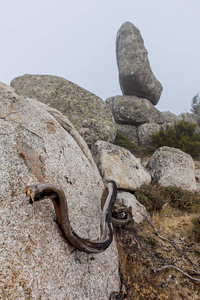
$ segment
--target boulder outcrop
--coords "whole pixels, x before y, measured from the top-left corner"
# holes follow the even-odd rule
[[[116,97],[111,97],[106,100],[106,103],[110,108],[113,114],[116,123],[132,125],[137,126],[144,123],[156,123],[160,124],[164,122],[164,118],[161,112],[154,107],[150,101],[146,99],[142,99],[135,96],[114,96]]]
[[[98,140],[104,140],[110,142],[114,141],[116,134],[115,122],[114,122],[112,114],[102,99],[75,84],[63,78],[55,76],[45,75],[23,75],[12,80],[11,85],[15,90],[19,94],[36,99],[50,106],[59,110],[63,114],[68,117],[78,131],[88,144],[92,144]]]
[[[49,199],[31,204],[22,192],[26,186],[36,182],[51,183],[58,185],[63,188],[67,196],[70,220],[72,227],[80,236],[94,240],[99,237],[100,202],[103,186],[102,180],[88,148],[82,137],[78,133],[69,120],[58,111],[38,101],[16,94],[12,88],[0,83],[0,192],[1,214],[0,222],[1,264],[0,299],[94,299],[108,299],[110,292],[119,289],[118,258],[117,251],[114,241],[105,252],[94,255],[72,250],[71,246],[66,243],[55,220],[55,214],[53,206]]]
[[[156,78],[153,73],[151,69],[146,48],[145,48],[143,40],[139,30],[130,22],[125,22],[118,31],[116,41],[116,51],[120,85],[123,95],[133,95],[141,98],[145,98],[149,100],[154,105],[158,104],[162,90],[162,86]]]
[[[194,172],[194,162],[190,155],[178,149],[170,147],[162,147],[157,149],[148,162],[147,167],[150,171],[152,177],[155,181],[164,186],[178,186],[184,189],[192,190],[196,190],[197,188]]]
[[[134,144],[139,145],[151,145],[151,135],[159,131],[162,127],[165,119],[163,114],[153,106],[149,100],[136,97],[137,96],[114,96],[116,97],[111,97],[106,100],[106,104],[110,107],[116,122],[117,131],[121,132],[127,136]]]
[[[116,182],[118,189],[121,189],[130,191],[134,191],[143,184],[147,182],[147,184],[151,182],[151,177],[148,171],[144,168],[139,160],[135,156],[131,154],[131,152],[123,148],[104,141],[97,141],[94,145],[92,150],[94,159],[104,180],[109,181],[113,180]]]

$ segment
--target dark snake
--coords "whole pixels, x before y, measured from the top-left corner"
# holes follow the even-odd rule
[[[100,225],[101,231],[100,237],[98,241],[90,241],[89,239],[85,239],[77,235],[75,231],[71,227],[69,219],[68,210],[67,200],[64,191],[59,187],[55,185],[51,184],[47,184],[39,183],[31,185],[25,188],[24,193],[29,197],[31,203],[44,199],[49,198],[52,200],[57,218],[58,223],[62,230],[66,239],[72,246],[81,251],[88,253],[99,253],[105,251],[109,246],[112,242],[113,238],[113,230],[111,224],[111,222],[117,225],[121,225],[125,224],[130,220],[131,216],[129,211],[123,210],[113,211],[116,200],[117,194],[117,187],[115,181],[110,181],[112,182],[107,183],[101,197],[101,206],[102,210],[101,221]]]

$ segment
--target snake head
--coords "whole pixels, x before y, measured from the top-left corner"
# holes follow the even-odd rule
[[[37,183],[29,186],[28,186],[24,189],[24,193],[26,193],[26,196],[29,197],[30,201],[31,204],[37,201],[39,201],[43,199],[47,199],[48,198],[56,200],[57,198],[57,194],[53,189],[54,186],[50,184]]]
[[[37,185],[35,184],[33,185],[28,186],[24,189],[23,193],[25,193],[28,198],[29,196],[30,202],[31,204],[38,200],[36,196],[37,194]]]

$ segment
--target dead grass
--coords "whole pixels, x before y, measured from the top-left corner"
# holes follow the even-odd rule
[[[193,232],[193,219],[200,215],[196,213],[190,213],[173,208],[171,205],[167,205],[165,208],[153,213],[151,220],[158,230],[160,234],[170,240],[174,240],[177,247],[172,244],[162,240],[156,235],[154,230],[147,220],[141,224],[137,224],[133,222],[125,226],[115,228],[115,235],[119,254],[120,266],[120,270],[122,275],[122,279],[127,289],[127,299],[141,300],[146,299],[166,299],[170,300],[177,299],[200,299],[200,283],[191,280],[176,270],[170,269],[166,269],[156,273],[152,270],[165,265],[173,265],[181,269],[196,278],[200,278],[200,275],[195,274],[195,271],[200,270],[200,245],[195,240]]]

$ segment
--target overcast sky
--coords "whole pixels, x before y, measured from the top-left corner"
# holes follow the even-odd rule
[[[119,28],[124,22],[129,21],[139,29],[142,35],[152,70],[163,86],[163,91],[157,107],[161,111],[171,111],[177,115],[183,112],[190,111],[192,97],[200,91],[200,0],[85,0],[0,0],[0,35],[1,43],[0,50],[1,56],[0,81],[9,85],[11,80],[18,76],[26,74],[49,74],[63,77],[94,93],[105,101],[109,96],[121,95],[119,84],[115,48],[116,35]]]

